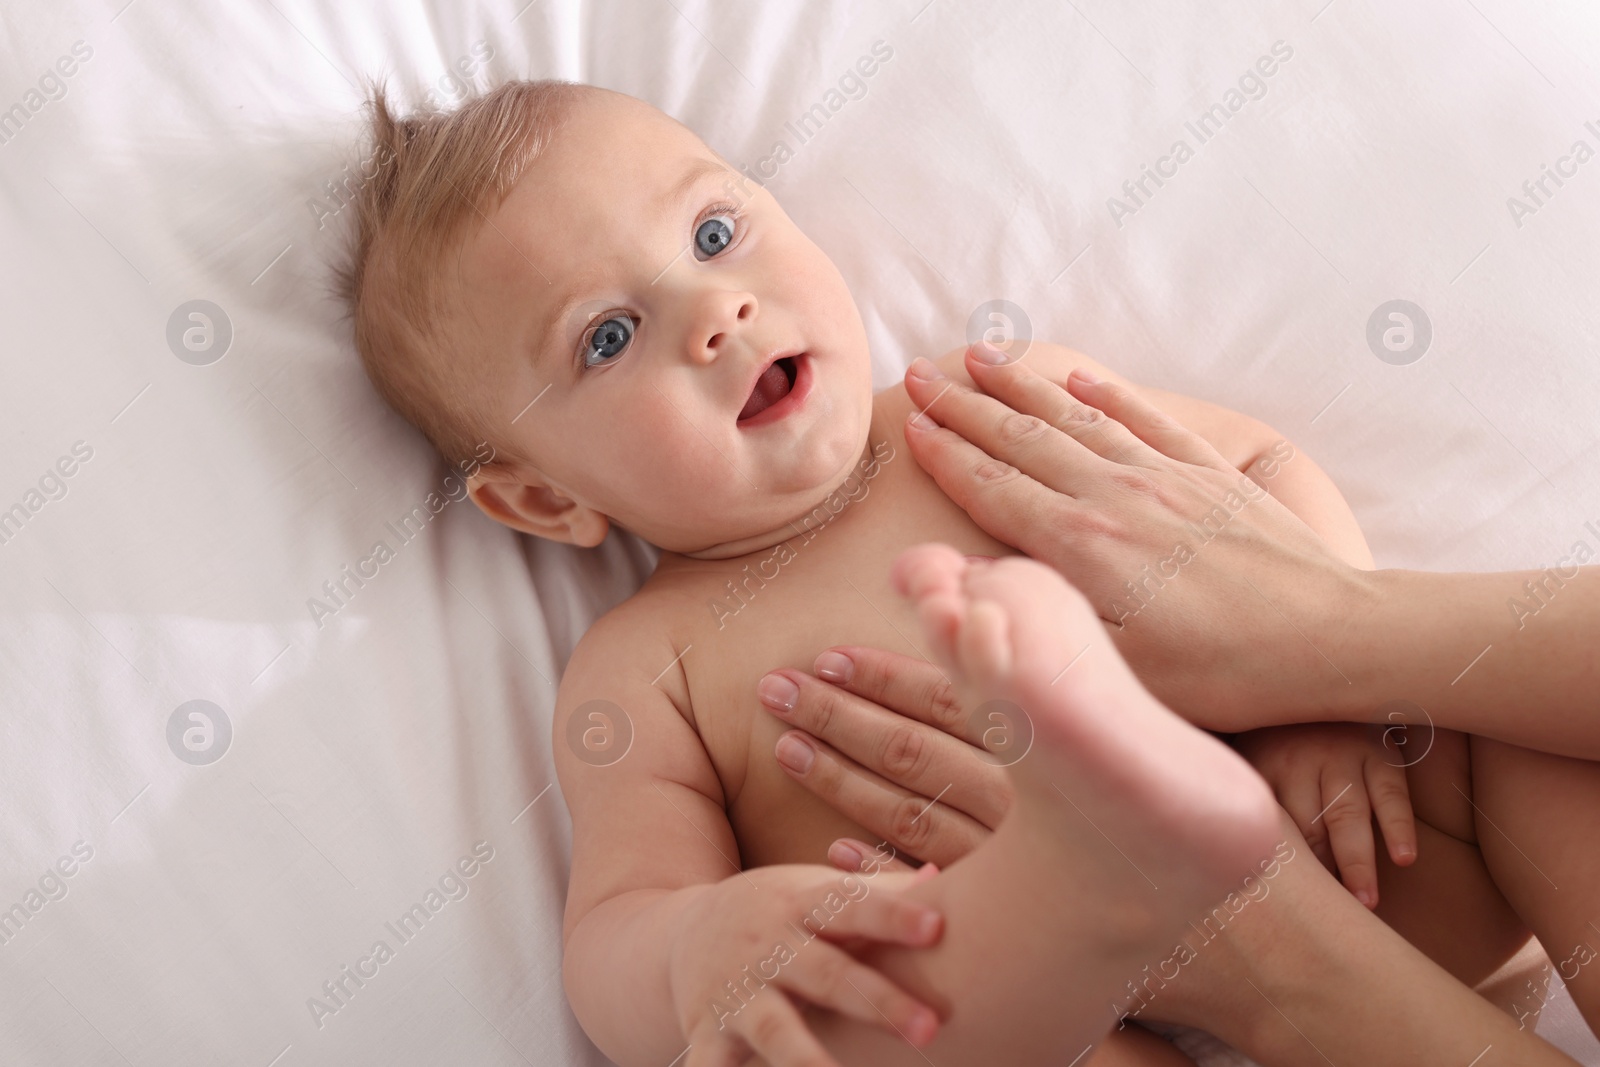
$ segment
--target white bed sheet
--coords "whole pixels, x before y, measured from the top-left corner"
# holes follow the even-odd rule
[[[561,998],[558,946],[569,828],[548,755],[553,684],[580,630],[646,573],[650,553],[618,540],[591,554],[526,543],[455,502],[404,543],[386,526],[447,484],[421,440],[381,406],[363,378],[326,285],[339,219],[327,189],[353,165],[359,76],[383,71],[414,100],[527,75],[583,79],[641,96],[689,124],[733,163],[759,169],[781,139],[791,150],[769,185],[851,282],[869,329],[880,386],[915,356],[959,345],[979,303],[1002,297],[1024,308],[1035,335],[1078,346],[1139,379],[1258,414],[1314,454],[1347,492],[1382,563],[1465,569],[1553,563],[1580,540],[1600,545],[1595,301],[1600,282],[1600,162],[1589,161],[1519,220],[1506,202],[1581,139],[1600,148],[1600,15],[1583,3],[1309,0],[1287,5],[935,0],[773,2],[498,0],[484,4],[22,0],[0,11],[0,109],[22,106],[0,138],[0,316],[7,348],[0,402],[0,511],[22,503],[28,518],[0,544],[0,907],[27,911],[0,947],[0,1062],[26,1064],[601,1063]],[[1393,298],[1424,307],[1435,336],[1420,362],[1390,366],[1368,350],[1368,315]],[[199,298],[221,306],[234,332],[225,356],[203,367],[178,360],[166,337],[173,310]],[[226,755],[208,766],[182,762],[167,739],[175,708],[200,698],[223,709],[233,733]],[[1292,53],[1206,144],[1185,129],[1280,40]],[[395,555],[331,617],[314,618],[306,602],[384,539]],[[1182,137],[1194,154],[1126,213],[1107,204]],[[459,861],[472,869],[406,941],[388,929]],[[384,940],[393,956],[336,1001],[323,990]],[[877,44],[893,53],[859,89],[839,80]],[[803,144],[789,126],[816,103],[839,105]]]

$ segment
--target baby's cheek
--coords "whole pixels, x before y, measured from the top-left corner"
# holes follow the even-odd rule
[[[618,462],[627,464],[636,471],[641,490],[648,492],[658,486],[673,492],[682,492],[716,484],[720,475],[728,473],[728,462],[707,440],[707,436],[715,436],[716,415],[706,412],[670,411],[664,416],[658,412],[633,420],[621,436]],[[697,432],[694,420],[699,418],[704,432]]]
[[[813,256],[809,257],[795,275],[800,291],[811,304],[816,312],[831,319],[856,313],[853,298],[838,269],[820,250],[816,250]]]
[[[794,287],[795,300],[805,328],[810,331],[813,340],[826,343],[838,352],[850,351],[859,355],[865,368],[867,357],[865,331],[856,303],[843,277],[830,259],[813,246],[812,254],[801,262],[791,276],[790,282]]]

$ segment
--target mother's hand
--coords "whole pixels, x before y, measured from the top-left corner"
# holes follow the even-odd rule
[[[1010,779],[990,754],[964,737],[969,723],[950,682],[933,663],[882,650],[855,646],[841,646],[821,653],[815,664],[816,677],[790,668],[770,673],[759,687],[766,710],[794,727],[779,739],[775,751],[779,763],[793,778],[825,802],[905,854],[943,866],[972,851],[999,823],[1014,799]],[[836,866],[857,871],[872,846],[843,838],[830,849],[829,858]],[[797,693],[773,682],[776,677],[789,681]]]
[[[907,447],[947,495],[995,538],[1055,568],[1087,596],[1108,623],[1119,648],[1156,695],[1200,725],[1234,732],[1254,723],[1229,721],[1242,703],[1293,708],[1318,686],[1324,665],[1289,619],[1319,620],[1332,627],[1359,616],[1368,592],[1361,572],[1339,560],[1309,527],[1204,441],[1126,387],[1075,369],[1063,387],[1019,363],[991,364],[970,348],[966,363],[977,390],[942,377],[928,360],[914,363],[906,379],[908,394],[926,413],[907,420]]]

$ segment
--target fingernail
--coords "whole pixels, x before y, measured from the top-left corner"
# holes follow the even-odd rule
[[[907,426],[909,428],[921,431],[927,431],[935,428],[935,423],[924,413],[919,411],[911,415],[908,419]]]
[[[1370,910],[1374,908],[1377,902],[1375,896],[1370,890],[1362,889],[1356,893],[1356,897],[1362,905]]]
[[[980,342],[969,347],[972,354],[981,362],[991,365],[1002,365],[1011,361],[1005,352],[986,342]]]
[[[841,653],[830,650],[818,655],[813,668],[818,676],[830,682],[842,684],[848,682],[853,675],[853,660]]]
[[[978,564],[985,564],[995,562],[997,557],[982,555],[975,555],[969,554],[964,557],[969,563]]]
[[[775,750],[776,757],[782,765],[798,774],[806,774],[814,763],[815,751],[811,746],[794,734],[785,734],[777,743]]]
[[[915,924],[916,937],[920,940],[926,940],[932,938],[938,931],[940,923],[940,915],[936,912],[929,910],[924,910]]]
[[[938,380],[946,377],[932,362],[924,357],[919,357],[910,364],[908,370],[911,375],[923,380]]]
[[[1395,849],[1397,860],[1410,860],[1415,858],[1416,852],[1414,848],[1407,844],[1402,844]]]
[[[799,693],[797,684],[781,674],[772,673],[764,676],[758,684],[758,694],[764,704],[773,709],[786,712],[794,710]]]
[[[835,866],[852,871],[860,871],[865,863],[865,857],[860,850],[841,841],[831,845],[827,853],[829,859]],[[780,739],[780,749],[783,744]]]
[[[1074,369],[1071,373],[1086,383],[1092,385],[1101,383],[1101,379],[1088,369],[1080,366]]]

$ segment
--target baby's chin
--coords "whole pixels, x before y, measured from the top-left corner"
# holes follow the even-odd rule
[[[697,558],[722,558],[772,546],[820,525],[824,525],[853,500],[861,498],[863,485],[871,478],[872,449],[864,433],[860,444],[842,452],[846,461],[828,468],[826,477],[812,478],[791,491],[781,491],[777,486],[753,488],[741,502],[725,502],[716,509],[707,509],[706,519],[715,514],[724,521],[701,527],[689,536],[671,537],[682,544],[683,548],[652,541],[657,547]]]
[[[867,446],[869,418],[862,418],[859,433],[846,435],[833,433],[824,440],[795,442],[784,446],[766,471],[754,471],[752,479],[763,497],[775,500],[782,497],[784,505],[805,510],[832,491],[852,473]]]

